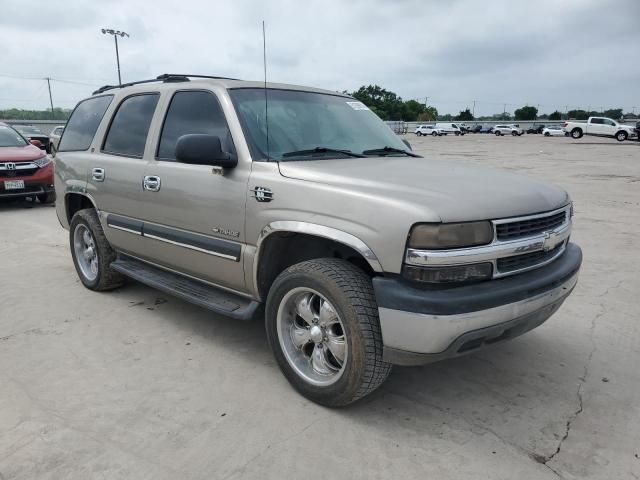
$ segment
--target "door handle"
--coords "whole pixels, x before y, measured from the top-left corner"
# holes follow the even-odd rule
[[[143,189],[149,191],[153,192],[157,192],[159,191],[161,186],[161,182],[160,177],[156,176],[145,176],[143,182]]]
[[[101,168],[97,167],[99,168],[93,168],[92,171],[92,179],[96,181],[97,182],[103,182],[105,179],[105,168]]]

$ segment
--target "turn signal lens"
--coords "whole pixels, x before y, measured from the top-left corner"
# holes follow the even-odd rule
[[[488,221],[473,222],[442,224],[421,224],[414,226],[411,231],[408,244],[409,248],[420,249],[431,249],[436,250],[440,249],[469,247],[483,245],[490,243],[493,239],[494,235],[492,224]]]
[[[438,267],[422,267],[405,265],[403,269],[403,276],[408,280],[427,283],[441,283],[468,282],[484,280],[489,280],[492,276],[492,263],[479,263],[466,265]]]

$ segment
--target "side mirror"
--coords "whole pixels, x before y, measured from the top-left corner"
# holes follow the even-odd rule
[[[188,134],[178,138],[175,152],[176,160],[182,163],[202,165],[207,165],[218,166],[224,168],[234,168],[237,164],[237,158],[229,153],[223,151],[220,138],[214,135],[202,134]]]
[[[405,139],[402,139],[402,142],[407,146],[410,151],[412,151],[412,149],[411,145],[409,141]]]
[[[39,140],[35,139],[31,139],[29,140],[30,144],[31,144],[39,148],[42,148],[43,145]]]

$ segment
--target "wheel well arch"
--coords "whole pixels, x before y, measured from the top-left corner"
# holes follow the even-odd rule
[[[360,249],[360,245],[350,245],[338,239],[323,235],[289,230],[272,231],[258,243],[254,265],[254,281],[257,295],[261,299],[265,300],[271,286],[278,275],[287,268],[303,261],[319,258],[337,258],[342,259],[358,267],[371,277],[382,270],[377,258],[370,252],[364,252]]]
[[[94,203],[89,197],[83,194],[79,193],[75,193],[67,193],[64,200],[66,217],[69,224],[75,213],[80,210],[88,208],[96,208]]]

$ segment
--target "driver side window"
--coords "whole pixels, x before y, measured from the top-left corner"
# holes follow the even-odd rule
[[[194,90],[192,91],[179,91],[175,93],[168,108],[162,129],[156,159],[166,161],[175,161],[175,150],[178,137],[189,134],[206,134],[218,136],[221,140],[222,150],[231,153],[235,153],[232,138],[224,114],[217,98],[211,92]]]

